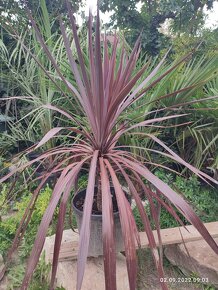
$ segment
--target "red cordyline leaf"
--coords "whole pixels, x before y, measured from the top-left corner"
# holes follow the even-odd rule
[[[6,181],[11,177],[17,173],[21,173],[27,168],[31,166],[35,163],[42,160],[43,161],[53,156],[60,156],[60,154],[66,154],[64,155],[70,154],[68,153],[75,154],[70,158],[72,159],[81,156],[87,156],[87,154],[90,154],[90,150],[87,150],[87,148],[83,148],[83,145],[79,144],[81,145],[75,145],[74,147],[70,148],[66,147],[63,149],[55,149],[49,150],[43,154],[33,160],[29,161],[24,164],[20,165],[17,165],[16,168],[0,179],[0,184]],[[49,173],[50,175],[55,172],[51,169]],[[59,162],[59,166],[58,164],[57,168],[61,165]]]
[[[93,35],[92,31],[93,19],[91,11],[89,10],[88,30],[88,44],[89,48],[88,50],[90,65],[89,69],[90,79],[91,87],[93,95],[93,105],[95,112],[96,110],[96,108],[95,107],[97,103],[96,102],[95,85],[95,71],[94,62],[93,47],[93,43],[92,39]]]
[[[126,153],[128,152],[119,149],[118,155],[126,156],[130,158],[132,157],[135,161],[135,158],[140,158],[137,160],[141,160],[143,163],[144,164],[148,164],[157,167],[165,169],[168,171],[169,171],[178,175],[183,175],[177,171],[173,169],[158,163],[155,163],[147,160],[147,158],[138,154],[130,152]],[[132,145],[132,146],[125,145],[123,146],[115,146],[114,149],[116,150],[111,151],[110,156],[113,151],[114,156],[115,155],[117,155],[117,149],[120,148],[126,148],[141,149],[150,151],[158,153],[162,154],[161,153],[163,152],[156,150],[148,149],[143,147],[137,146]],[[164,154],[164,156],[168,156],[170,159],[171,155],[167,154]]]
[[[143,117],[147,117],[152,114],[155,114],[166,111],[170,111],[181,110],[181,108],[184,108],[184,110],[199,110],[199,108],[193,108],[191,109],[187,107],[188,105],[195,104],[212,100],[218,99],[218,96],[210,96],[212,97],[208,97],[191,101],[187,101],[183,103],[179,103],[169,106],[162,108],[158,108],[154,110],[148,112],[143,115]],[[146,106],[147,105],[149,105],[153,103],[158,103],[159,101],[160,100],[177,94],[183,91],[186,91],[198,85],[199,84],[194,84],[196,85],[186,87],[180,90],[178,90],[174,92],[163,96],[151,101],[147,102],[144,103],[135,107],[134,106],[134,110],[139,110]],[[131,122],[134,121],[136,122],[137,120],[142,118],[142,115],[139,115],[139,116],[132,119]],[[205,108],[209,110],[211,109],[209,108]]]
[[[50,286],[50,290],[54,290],[54,286],[56,275],[60,250],[62,238],[63,234],[65,217],[67,206],[67,202],[69,198],[69,196],[76,179],[76,177],[75,177],[68,183],[64,192],[61,202],[58,216],[58,220],[57,224],[55,240],[54,249],[53,259],[52,266],[52,270]]]
[[[92,108],[91,96],[92,98],[92,93],[90,89],[90,85],[87,74],[81,49],[79,39],[77,34],[77,30],[72,10],[71,3],[70,5],[69,1],[66,1],[68,10],[69,12],[68,14],[70,19],[70,23],[72,30],[74,38],[78,55],[80,67],[82,72],[83,80],[86,88],[86,92],[89,97],[89,101]],[[91,112],[93,115],[93,110]]]
[[[78,127],[82,127],[83,131],[80,131],[80,134],[82,134],[86,136],[92,143],[93,141],[90,137],[88,133],[84,127],[85,126],[83,126],[77,121],[75,121],[75,119],[72,115],[68,113],[64,110],[52,105],[44,105],[41,107],[45,108],[55,111],[56,111],[63,115],[73,122],[75,122],[80,126]]]
[[[157,195],[160,193],[158,192],[157,192],[158,194],[154,193],[149,187],[144,184],[140,177],[137,173],[133,171],[133,175],[135,176],[137,181],[141,186],[144,192],[144,193],[149,201],[151,197],[157,200],[175,219],[179,224],[185,228],[186,228],[183,222],[179,217],[175,211],[170,204],[167,203]]]
[[[33,173],[27,180],[26,182],[30,185],[33,184],[39,180],[39,181],[44,179],[44,176],[46,176],[46,180],[45,181],[51,176],[54,174],[59,173],[63,171],[63,165],[68,164],[70,160],[71,162],[73,158],[80,158],[80,159],[84,157],[84,154],[80,152],[79,154],[74,154],[73,157],[71,156],[67,158],[65,158],[61,161],[59,161],[57,165],[52,169],[51,169],[45,173],[45,175],[37,177],[38,178],[33,179],[34,174],[36,173],[37,167],[36,168]]]
[[[100,162],[101,182],[101,190],[103,194],[102,197],[102,219],[103,249],[104,257],[105,283],[106,289],[112,289],[117,290],[116,283],[116,258],[115,251],[114,228],[113,207],[111,195],[109,179],[104,162],[103,158],[100,158]]]
[[[157,208],[155,205],[153,201],[152,196],[149,191],[147,186],[143,186],[144,192],[149,202],[151,215],[155,224],[155,226],[157,233],[158,237],[159,249],[160,254],[161,264],[163,264],[163,253],[162,240],[160,231],[160,227],[159,216],[161,207],[161,203],[159,203],[158,199],[156,199],[157,203]]]
[[[82,282],[85,270],[85,266],[88,254],[89,243],[90,235],[90,221],[92,209],[95,185],[96,171],[97,164],[99,151],[97,150],[93,153],[93,157],[91,163],[89,172],[88,185],[87,185],[85,201],[84,206],[82,223],[80,233],[79,244],[79,248],[77,264],[78,271],[77,272],[77,290],[80,290],[82,286]]]
[[[124,86],[122,85],[125,85],[125,80],[129,79],[128,78],[127,76],[132,73],[132,70],[134,66],[135,63],[136,65],[136,61],[135,56],[136,55],[139,48],[140,40],[141,36],[139,36],[130,55],[127,61],[127,63],[121,76],[121,79],[120,88]]]
[[[147,180],[159,190],[162,194],[162,195],[167,197],[171,202],[186,218],[199,232],[205,240],[214,251],[217,255],[218,253],[218,247],[216,243],[212,237],[211,237],[206,228],[202,222],[191,207],[190,206],[182,197],[173,190],[165,183],[156,176],[149,171],[146,167],[144,167],[137,162],[134,162],[122,156],[122,160],[124,163],[126,165],[139,174]]]
[[[90,99],[87,95],[87,93],[84,86],[76,63],[73,57],[72,51],[70,45],[69,39],[68,39],[64,25],[60,19],[60,26],[63,37],[63,38],[67,53],[70,64],[76,80],[81,96],[78,97],[78,94],[77,97],[81,104],[89,119],[91,126],[95,124],[95,120],[93,115],[93,111],[91,107]],[[94,132],[96,132],[95,129],[95,127],[93,127]]]
[[[180,117],[188,115],[186,114],[179,114],[177,115],[168,116],[164,117],[156,118],[144,121],[136,124],[128,128],[125,128],[125,126],[119,130],[113,135],[111,137],[107,142],[110,149],[112,149],[115,144],[122,135],[135,128],[140,127],[146,126],[155,122],[160,122],[166,120]]]
[[[108,109],[112,100],[113,100],[113,95],[115,95],[115,86],[114,81],[115,76],[116,56],[117,50],[118,40],[115,34],[114,39],[112,53],[111,57],[109,57],[108,52],[108,47],[107,39],[106,35],[104,41],[104,45],[106,52],[107,57],[108,69],[105,64],[103,73],[105,76],[105,80],[104,99],[104,105],[103,118],[105,131],[104,134],[108,133],[107,132],[107,120],[109,113],[108,114]]]
[[[144,192],[146,193],[147,192],[146,196],[150,196],[149,195],[157,200],[174,218],[179,224],[185,228],[186,228],[186,227],[183,222],[179,217],[175,211],[170,204],[168,204],[162,199],[158,196],[158,192],[159,193],[158,191],[156,195],[150,188],[146,187],[145,188]]]
[[[113,184],[115,191],[118,207],[120,215],[120,219],[125,249],[126,258],[128,274],[130,290],[136,290],[137,266],[136,249],[135,244],[136,236],[134,235],[136,226],[131,209],[130,205],[128,202],[122,189],[119,181],[113,168],[107,159],[105,162],[110,173]],[[108,288],[111,289],[113,288]]]
[[[123,58],[121,63],[120,64],[120,72],[118,69],[118,74],[116,77],[118,78],[116,83],[116,87],[113,88],[113,92],[114,96],[112,100],[111,101],[111,106],[109,107],[110,113],[113,113],[114,109],[117,108],[122,101],[128,94],[133,87],[136,81],[137,81],[135,78],[135,82],[129,81],[129,78],[136,63],[136,57],[137,52],[139,49],[140,37],[138,37],[138,38],[133,49],[129,58],[126,62],[126,66],[124,68],[123,65]],[[115,64],[115,60],[116,52],[114,49],[113,54],[113,68]],[[141,73],[138,73],[138,79],[140,78],[145,69],[145,67],[143,67]]]
[[[95,64],[96,72],[95,70],[96,76],[96,81],[95,85],[96,85],[96,96],[98,100],[97,107],[97,114],[99,122],[98,143],[100,145],[102,141],[104,127],[102,126],[104,121],[103,118],[103,112],[105,111],[104,104],[104,97],[103,84],[102,67],[101,48],[101,42],[100,27],[99,10],[97,9],[96,25],[95,40]]]
[[[119,103],[120,98],[123,98],[123,96],[127,96],[130,91],[132,88],[136,83],[145,71],[148,66],[147,62],[136,74],[125,86],[121,87],[122,89],[119,93],[119,95],[114,98],[114,102],[111,106],[111,112],[113,112],[113,109],[116,108]]]
[[[104,49],[103,64],[104,68],[103,69],[103,87],[106,88],[105,93],[105,98],[108,102],[109,85],[109,83],[107,83],[107,81],[109,70],[108,71],[109,63],[109,58],[107,42],[107,35],[104,35]]]
[[[52,138],[57,134],[63,129],[65,128],[63,127],[55,127],[57,128],[53,128],[48,132],[46,134],[42,139],[37,145],[35,148],[36,149],[40,147],[50,140]]]
[[[84,136],[84,133],[83,131],[76,129],[78,128],[68,127],[56,127],[51,129],[50,129],[44,136],[40,141],[35,147],[34,149],[37,149],[42,146],[46,143],[56,135],[62,130],[65,129],[65,130],[69,130],[78,134],[82,134],[80,135]],[[79,145],[85,149],[85,148],[90,151],[92,151],[90,146],[87,146],[83,144],[81,144]],[[88,143],[82,140],[80,140],[88,145],[89,145]],[[93,141],[89,138],[88,139],[89,141]],[[85,134],[85,137],[89,137],[90,136],[86,136]]]
[[[63,192],[64,192],[64,195],[66,191],[65,186],[68,190],[68,184],[72,182],[76,177],[81,168],[82,164],[90,157],[88,157],[83,160],[77,164],[76,163],[65,168],[62,173],[57,182],[52,195],[51,199],[40,224],[34,245],[28,261],[26,270],[22,285],[20,290],[26,290],[32,276],[34,270],[38,262],[43,246],[48,228],[53,216],[55,210]]]
[[[108,81],[110,84],[110,97],[108,109],[108,113],[106,119],[106,129],[107,133],[111,131],[116,121],[117,117],[116,113],[119,107],[134,86],[137,81],[141,76],[146,66],[142,68],[141,72],[137,73],[135,77],[131,81],[127,76],[132,74],[132,70],[134,69],[138,53],[137,50],[139,45],[140,37],[139,37],[129,58],[130,59],[126,59],[125,65],[123,65],[123,59],[122,59],[115,81],[114,78],[115,73],[114,71],[115,67],[116,53],[116,48],[117,42],[114,43],[113,52],[111,59],[112,63],[110,75],[112,77]],[[124,54],[122,51],[122,57]]]
[[[66,149],[66,148],[62,150],[57,150],[53,152],[49,153],[47,153],[47,152],[36,158],[35,159],[25,163],[26,164],[21,165],[17,167],[5,176],[0,179],[0,183],[2,183],[9,179],[11,177],[15,174],[22,171],[28,167],[29,167],[38,161],[43,160],[48,157],[62,153],[67,153],[72,151],[72,149]]]
[[[183,165],[191,171],[198,176],[204,181],[208,183],[207,179],[213,183],[218,184],[218,181],[214,179],[210,176],[201,171],[190,164],[184,160],[175,153],[159,139],[155,136],[151,134],[145,133],[140,133],[142,132],[138,133],[145,136],[147,136],[152,139],[159,144],[167,151],[171,154],[168,154],[159,150],[155,150],[150,148],[145,148],[137,146],[115,146],[114,149],[118,148],[131,147],[145,150],[157,153],[175,161]],[[117,154],[117,152],[114,152],[114,154]],[[129,156],[129,151],[128,154]]]
[[[119,64],[117,74],[115,72],[116,66],[117,48],[119,44],[119,40],[117,37],[116,32],[114,36],[113,48],[111,56],[109,59],[109,66],[107,82],[106,87],[108,90],[108,108],[110,107],[111,103],[119,91],[120,90],[120,86],[123,80],[122,79],[122,73],[124,69],[124,60],[125,56],[124,43],[123,44],[121,56],[121,60]],[[105,46],[107,46],[107,43],[105,43]]]
[[[138,202],[139,201],[134,190],[133,185],[119,163],[123,163],[125,167],[132,171],[135,176],[138,176],[137,171],[142,177],[145,178],[158,189],[158,192],[162,194],[168,198],[177,208],[196,228],[214,251],[218,254],[218,247],[215,242],[206,229],[204,225],[196,215],[189,205],[176,193],[163,182],[141,165],[137,162],[133,162],[131,161],[127,162],[126,158],[120,157],[116,158],[110,157],[118,166],[127,182],[128,185],[133,194],[135,200],[140,212],[143,222],[145,217],[142,217],[142,212],[141,214],[142,209],[144,210]],[[158,200],[157,197],[150,189],[146,188],[142,180],[138,177],[138,181],[140,181],[142,186],[146,192],[150,191],[147,195],[150,205],[152,204],[150,196],[152,196]],[[153,254],[156,261],[156,264],[159,274],[162,273],[161,277],[163,277],[163,273],[161,269],[162,269],[161,263],[158,264],[157,255]],[[159,237],[159,243],[161,243],[160,229],[158,227]],[[167,289],[167,286],[165,284],[161,284],[163,289]],[[152,176],[150,179],[147,174],[151,174]],[[148,235],[148,229],[146,228],[145,230]],[[170,209],[169,212],[175,214],[173,213]],[[150,239],[149,234],[147,239]],[[163,188],[164,185],[167,188]],[[157,219],[157,224],[159,224],[158,221]],[[137,169],[140,168],[140,170]]]
[[[189,169],[201,178],[201,179],[206,181],[206,179],[207,179],[214,183],[218,184],[218,181],[216,180],[215,180],[208,175],[186,162],[180,157],[175,153],[160,140],[155,136],[150,134],[147,134],[147,136],[148,136],[163,147],[167,151],[168,151],[175,160]]]
[[[139,86],[137,86],[133,92],[128,97],[122,105],[119,112],[120,113],[131,104],[132,101],[137,95],[152,79],[157,73],[163,64],[167,56],[169,51],[168,51],[159,63],[149,75],[146,79],[141,82]],[[138,96],[137,98],[139,98]]]
[[[152,231],[151,226],[144,207],[137,191],[134,185],[119,162],[116,159],[112,158],[111,159],[116,163],[125,179],[132,194],[136,203],[137,207],[138,207],[141,218],[144,225],[144,228],[148,238],[150,248],[151,248],[154,260],[155,263],[158,271],[159,278],[164,278],[164,273],[163,266],[160,260],[154,236]],[[167,290],[168,289],[164,281],[161,285],[163,290]],[[139,177],[139,181],[143,184],[143,188],[145,188],[145,186]],[[163,280],[159,279],[159,282]]]
[[[128,98],[125,102],[125,103],[122,107],[119,112],[120,113],[133,103],[140,99],[149,89],[153,87],[161,80],[167,75],[171,72],[192,55],[195,50],[194,48],[192,51],[179,60],[176,64],[171,67],[155,80],[144,89],[142,90],[141,91],[136,88],[136,89]],[[158,65],[158,69],[155,68],[151,74],[147,77],[147,81],[143,81],[144,85],[145,86],[157,73],[159,69],[163,63],[162,61],[164,60],[169,52],[169,50],[162,60]],[[142,86],[139,87],[142,88]]]

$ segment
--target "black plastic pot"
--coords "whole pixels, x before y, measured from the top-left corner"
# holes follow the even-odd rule
[[[91,217],[91,230],[90,234],[89,251],[88,255],[93,257],[97,257],[98,256],[103,255],[103,251],[102,230],[102,215],[98,214],[92,214]],[[120,221],[119,214],[119,212],[115,212],[114,215],[115,237],[116,252],[120,252],[124,249],[123,240]],[[77,202],[82,198],[83,200],[85,197],[86,193],[86,189],[84,189],[76,194],[73,199],[72,204],[73,210],[75,214],[77,223],[77,226],[80,233],[83,214],[83,212],[76,207]],[[113,188],[111,188],[111,192],[115,192]],[[128,197],[127,193],[126,194]]]

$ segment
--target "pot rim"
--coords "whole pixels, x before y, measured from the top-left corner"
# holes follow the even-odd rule
[[[81,193],[86,192],[86,188],[85,188],[81,190],[77,193],[77,194],[73,196],[72,201],[72,207],[75,213],[76,213],[80,216],[83,216],[83,211],[80,210],[76,207],[75,202],[75,198]],[[91,217],[96,219],[100,219],[101,218],[102,220],[102,214],[91,214]],[[114,219],[115,218],[119,218],[119,210],[115,212],[113,212]],[[114,189],[114,187],[110,187],[113,189]]]

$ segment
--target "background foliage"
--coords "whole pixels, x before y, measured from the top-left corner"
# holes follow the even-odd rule
[[[163,47],[169,46],[171,42],[169,38],[159,31],[160,27],[166,20],[170,20],[170,28],[174,34],[180,34],[185,33],[187,38],[187,35],[196,36],[199,31],[203,26],[204,22],[204,13],[203,9],[205,6],[208,10],[212,9],[214,1],[212,0],[205,1],[205,0],[190,1],[180,0],[161,1],[157,0],[153,1],[148,0],[146,1],[138,1],[126,0],[122,1],[116,0],[102,0],[100,3],[100,8],[103,12],[107,11],[111,11],[113,12],[109,26],[116,28],[119,28],[125,31],[125,35],[132,45],[136,40],[137,36],[142,32],[142,46],[144,50],[151,55],[157,55]],[[142,8],[138,9],[137,3]]]

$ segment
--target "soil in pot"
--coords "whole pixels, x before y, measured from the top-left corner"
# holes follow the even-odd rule
[[[102,229],[102,214],[97,208],[97,188],[95,188],[95,192],[93,205],[91,219],[91,229],[89,247],[89,256],[95,257],[103,255]],[[121,252],[124,248],[122,234],[118,208],[115,196],[114,189],[111,187],[114,216],[115,238],[116,252]],[[86,188],[76,194],[73,199],[72,205],[76,218],[78,228],[79,232],[81,227],[83,212],[84,200],[85,202]],[[129,194],[126,193],[127,199]]]

